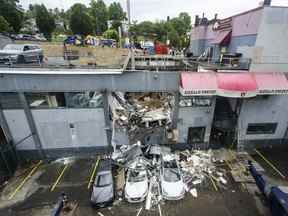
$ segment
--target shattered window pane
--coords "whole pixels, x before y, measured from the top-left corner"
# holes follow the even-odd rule
[[[67,105],[69,108],[102,108],[103,106],[103,96],[101,93],[97,92],[79,92],[75,93],[66,93],[66,97]]]
[[[141,172],[135,171],[130,171],[128,179],[128,182],[141,182],[145,180],[146,179],[146,175],[145,171],[139,171]]]
[[[112,178],[111,174],[102,174],[104,175],[100,175],[98,176],[97,185],[95,186],[99,187],[103,187],[108,186],[112,184]]]
[[[66,105],[65,100],[64,93],[26,93],[26,98],[28,103],[31,108],[52,108],[65,107]]]
[[[165,181],[172,182],[178,182],[181,178],[180,179],[180,174],[178,169],[173,169],[169,168],[171,169],[167,168],[169,169],[164,169],[164,177]]]

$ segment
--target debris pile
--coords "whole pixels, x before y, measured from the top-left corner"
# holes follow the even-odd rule
[[[169,127],[171,123],[171,118],[174,105],[174,97],[169,94],[165,93],[140,93],[130,93],[114,92],[109,95],[108,98],[109,105],[112,113],[113,124],[115,124],[115,127],[125,127],[128,129],[128,133],[131,137],[135,134],[142,129],[153,129],[159,127]]]
[[[201,185],[208,177],[212,181],[219,187],[224,188],[227,183],[226,176],[226,171],[223,169],[215,167],[215,158],[211,150],[207,151],[208,152],[202,151],[192,151],[186,150],[186,151],[178,153],[178,161],[180,165],[182,172],[183,176],[183,180],[185,183],[186,191],[191,193],[195,197],[197,197],[197,192],[195,188],[197,185]]]

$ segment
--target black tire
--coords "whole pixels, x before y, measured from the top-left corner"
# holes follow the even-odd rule
[[[25,64],[25,57],[23,55],[19,55],[17,59],[17,63],[20,64]]]

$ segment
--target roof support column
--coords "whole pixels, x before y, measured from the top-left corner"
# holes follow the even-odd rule
[[[18,93],[20,101],[22,104],[25,114],[30,130],[32,134],[33,139],[35,144],[36,149],[38,150],[39,156],[39,157],[43,159],[45,158],[45,154],[42,145],[37,128],[34,120],[33,115],[30,108],[25,96],[26,95],[22,92],[20,92]]]
[[[102,91],[103,99],[103,106],[104,114],[105,124],[105,128],[107,139],[108,146],[111,147],[112,132],[111,123],[109,115],[109,108],[108,97],[108,93],[109,92],[105,91],[103,93]]]
[[[174,92],[173,94],[175,102],[173,111],[172,122],[172,129],[177,129],[177,125],[179,112],[179,108],[180,96],[179,92]]]

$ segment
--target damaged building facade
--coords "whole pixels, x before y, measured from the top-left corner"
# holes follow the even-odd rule
[[[288,85],[286,73],[288,69],[285,60],[288,47],[283,29],[287,29],[288,8],[264,6],[232,17],[227,26],[227,19],[213,23],[200,21],[192,31],[191,47],[194,55],[200,56],[209,45],[219,48],[213,56],[220,56],[220,44],[225,43],[229,52],[240,52],[243,58],[250,59],[249,70],[212,70],[204,72],[184,72],[165,69],[160,71],[138,70],[121,70],[59,69],[55,70],[47,68],[0,68],[0,114],[1,132],[4,145],[16,152],[17,157],[30,158],[49,158],[79,154],[93,154],[100,151],[110,151],[113,147],[130,144],[140,141],[144,144],[168,144],[172,146],[186,147],[198,149],[216,148],[226,146],[241,149],[252,149],[256,146],[284,144],[288,137],[288,122],[286,116]],[[221,25],[225,23],[223,31]]]

